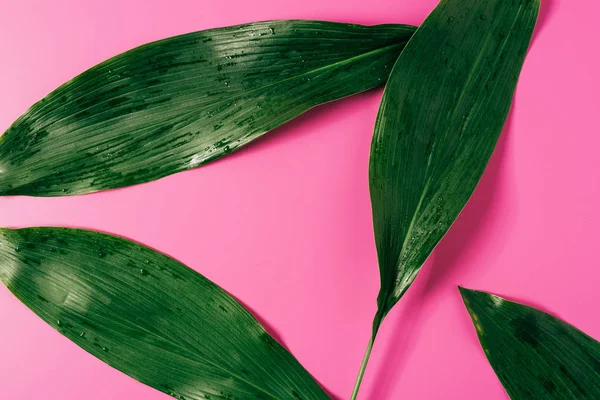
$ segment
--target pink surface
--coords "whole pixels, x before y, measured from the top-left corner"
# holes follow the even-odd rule
[[[368,339],[379,282],[372,228],[367,172],[370,138],[382,91],[378,90],[319,108],[238,153],[206,167],[131,188],[72,198],[0,198],[0,226],[58,225],[96,229],[132,238],[177,258],[227,289],[266,321],[270,329],[337,399],[348,399]],[[477,343],[476,335],[455,288],[459,284],[516,298],[552,311],[594,337],[600,338],[598,313],[600,266],[597,254],[600,213],[599,159],[600,59],[598,50],[600,4],[594,0],[545,0],[537,32],[518,86],[514,107],[493,159],[470,203],[407,294],[384,323],[361,392],[360,399],[508,399]],[[110,56],[149,41],[191,31],[266,19],[321,19],[370,24],[394,22],[420,24],[437,0],[254,1],[64,0],[0,0],[0,133],[33,103],[66,80]],[[63,400],[135,399],[158,400],[170,398],[104,365],[46,325],[14,298],[4,287],[0,287],[0,382],[1,398]]]

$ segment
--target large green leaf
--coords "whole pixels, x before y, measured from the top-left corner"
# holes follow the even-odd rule
[[[600,343],[574,327],[550,315],[538,310],[488,293],[460,288],[461,295],[470,314],[486,356],[512,400],[543,400],[547,399],[564,400],[600,400]]]
[[[36,104],[13,124],[0,140],[0,194],[44,196],[74,195],[142,183],[202,165],[229,153],[315,106],[378,86],[386,80],[393,64],[416,28],[404,25],[365,26],[315,21],[270,21],[191,33],[142,46],[103,62],[65,84]]]
[[[376,326],[402,296],[414,280],[423,263],[450,227],[472,194],[490,158],[508,113],[517,81],[533,31],[539,8],[539,0],[443,0],[419,28],[397,61],[386,87],[376,123],[370,158],[370,188],[381,279]]]
[[[61,228],[29,228],[16,230],[0,229],[0,279],[21,301],[55,329],[88,352],[112,366],[142,382],[179,399],[328,399],[325,393],[289,352],[271,337],[245,308],[220,288],[199,274],[176,261],[151,249],[118,237],[89,231]]]

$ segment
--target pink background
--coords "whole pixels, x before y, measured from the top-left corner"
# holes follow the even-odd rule
[[[237,296],[267,323],[268,328],[337,399],[348,399],[370,332],[379,281],[370,210],[367,175],[370,138],[382,91],[378,90],[316,109],[228,158],[205,167],[132,188],[70,198],[0,198],[0,226],[60,225],[95,229],[129,237],[160,250],[184,262]],[[459,284],[504,295],[549,309],[594,337],[600,339],[598,235],[600,194],[599,167],[600,57],[598,51],[600,5],[594,0],[544,0],[538,29],[518,86],[514,107],[492,161],[472,199],[403,300],[387,318],[377,341],[361,392],[360,399],[507,399],[483,354],[455,286]],[[267,19],[320,19],[369,24],[397,22],[419,24],[436,4],[437,0],[254,0],[250,1],[68,0],[0,0],[0,132],[4,130],[34,102],[71,77],[117,53],[152,40],[196,30]],[[166,400],[167,396],[147,387],[96,360],[40,321],[4,288],[0,286],[0,384],[3,398],[63,400],[131,399]]]

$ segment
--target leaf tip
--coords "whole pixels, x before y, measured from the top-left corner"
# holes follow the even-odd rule
[[[458,288],[463,300],[463,302],[471,318],[473,324],[479,336],[481,336],[484,334],[484,330],[477,312],[476,306],[481,298],[487,295],[487,293],[471,289],[466,288],[458,285]]]
[[[458,288],[460,294],[463,300],[468,309],[471,301],[476,297],[479,292],[475,291],[476,290],[469,289],[459,285]]]

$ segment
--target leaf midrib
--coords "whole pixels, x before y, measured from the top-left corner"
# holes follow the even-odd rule
[[[225,103],[239,100],[251,94],[265,89],[272,86],[281,84],[285,82],[300,79],[304,77],[321,71],[335,68],[379,53],[383,53],[393,48],[405,46],[405,42],[386,46],[352,57],[330,64],[303,72],[302,74],[296,75],[258,87],[249,91],[242,92],[232,96],[213,103],[207,102],[196,105],[194,109],[182,114],[178,116],[178,121],[175,123],[181,123],[202,109],[208,104],[212,107]],[[87,117],[77,123],[83,124],[85,120],[91,118],[96,118],[104,114],[113,112],[111,110],[107,110],[102,113]],[[66,119],[71,115],[67,115],[43,128],[48,130],[54,125],[60,123]],[[183,129],[197,121],[197,119],[193,119],[178,127],[177,130]],[[161,121],[148,127],[151,128],[165,125]],[[104,102],[95,104],[81,111],[85,111],[96,105],[111,101],[108,99]],[[261,135],[269,131],[268,129],[262,132],[256,134]],[[0,136],[0,145],[2,140],[5,135]],[[93,125],[83,126],[88,129]],[[139,89],[130,93],[134,93],[143,89]],[[309,108],[314,107],[313,103]],[[77,174],[77,170],[72,172]],[[71,132],[77,131],[77,128]]]
[[[432,181],[431,177],[429,176],[423,189],[421,196],[413,214],[406,234],[403,240],[402,246],[398,256],[397,265],[397,269],[400,270],[401,266],[401,260],[415,224],[430,185]],[[481,48],[474,65],[468,75],[458,100],[452,113],[454,120],[459,109],[467,92],[467,90],[474,76],[473,72],[483,61],[482,55],[484,54],[484,50],[487,46],[493,35],[489,35],[485,43]],[[516,12],[509,32],[513,34],[513,29],[525,5],[521,4]],[[431,161],[433,153],[429,154],[425,176],[429,175],[431,170]],[[507,45],[509,37],[507,37],[498,52],[499,55]],[[463,131],[468,121],[468,116],[464,125],[463,126]],[[444,134],[444,137],[449,130],[449,125]],[[438,193],[437,192],[431,195],[432,196]]]
[[[401,46],[405,43],[399,43],[382,47],[330,64],[325,65],[317,68],[311,69],[300,74],[291,76],[284,79],[275,81],[248,91],[242,91],[231,96],[215,102],[208,100],[188,107],[193,107],[194,109],[180,115],[179,118],[184,118],[198,111],[197,107],[201,107],[207,104],[214,106],[241,98],[254,93],[285,82],[302,78],[320,71],[335,68],[369,56],[389,50],[392,48]],[[91,115],[82,119],[78,120],[78,124],[83,125],[86,120],[93,118],[97,118],[105,114],[114,113],[113,108],[100,113]],[[95,103],[84,109],[78,111],[78,113],[83,113],[94,107],[107,103],[113,99],[112,97],[99,103]],[[44,127],[44,129],[49,129],[63,121],[72,115],[67,113],[63,118],[59,119]],[[141,91],[147,90],[149,86],[126,93],[129,96]],[[74,102],[91,94],[86,93],[69,102]],[[197,79],[197,76],[183,79],[177,81],[178,83],[193,79]],[[172,101],[168,103],[173,106],[177,105],[178,101]],[[188,100],[182,100],[181,102],[188,102]],[[92,125],[87,125],[86,128]]]

